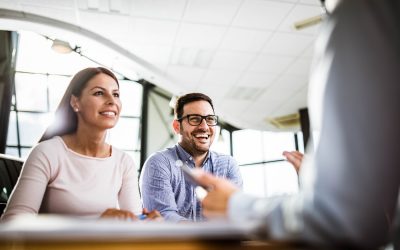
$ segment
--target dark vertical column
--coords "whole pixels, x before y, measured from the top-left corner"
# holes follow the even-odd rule
[[[234,126],[224,122],[220,122],[221,129],[225,129],[225,130],[229,131],[230,145],[230,155],[233,156],[233,132],[240,129],[238,129],[238,128]]]
[[[297,133],[296,133],[294,133],[295,150],[298,151],[299,151],[298,135]]]
[[[9,121],[11,104],[12,97],[14,85],[15,67],[16,52],[18,40],[18,36],[16,32],[4,31],[0,31],[0,106],[0,153],[5,153],[7,138]]]
[[[305,150],[308,144],[310,140],[311,142],[310,133],[310,122],[309,118],[308,109],[306,108],[299,110],[300,116],[300,121],[301,129],[303,136],[304,148]]]
[[[233,131],[229,130],[230,144],[230,155],[233,156]]]
[[[141,127],[140,125],[141,131],[140,130],[141,139],[140,160],[139,173],[141,172],[142,168],[147,157],[147,143],[148,135],[147,137],[148,129],[148,112],[149,96],[151,89],[155,86],[150,83],[144,80],[140,80],[139,83],[141,83],[143,87],[142,98],[141,122]]]

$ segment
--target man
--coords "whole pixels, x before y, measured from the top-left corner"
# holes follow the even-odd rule
[[[194,187],[185,179],[184,175],[177,162],[179,160],[185,163],[191,168],[199,168],[214,175],[231,180],[238,187],[242,187],[242,181],[238,166],[234,159],[230,156],[216,153],[209,150],[215,135],[215,127],[218,123],[218,117],[215,115],[212,100],[206,95],[199,93],[191,93],[182,96],[177,99],[174,111],[175,117],[172,125],[174,130],[179,136],[179,141],[175,146],[156,153],[149,157],[145,163],[141,175],[140,182],[143,202],[145,207],[150,210],[156,209],[161,213],[165,220],[177,222],[187,220],[199,221],[203,219],[201,209],[201,204],[196,198]]]
[[[400,5],[398,0],[353,0],[341,2],[329,18],[317,43],[318,55],[313,75],[310,84],[310,103],[311,115],[321,115],[321,120],[312,120],[320,129],[320,137],[314,156],[306,158],[300,173],[302,184],[298,195],[265,199],[258,199],[239,192],[227,181],[205,174],[200,175],[199,180],[205,185],[213,187],[203,201],[204,215],[211,217],[217,215],[240,221],[254,220],[263,222],[261,226],[264,237],[269,239],[299,241],[313,244],[344,245],[367,248],[375,248],[385,243],[391,230],[400,182],[399,154],[400,120]]]

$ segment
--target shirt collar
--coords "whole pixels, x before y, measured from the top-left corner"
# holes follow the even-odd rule
[[[178,157],[181,158],[179,159],[185,162],[189,162],[187,161],[193,162],[193,158],[178,142],[176,145]],[[212,157],[213,155],[210,150],[209,150],[205,159],[202,165],[203,166],[208,162],[211,157],[211,161],[213,160]]]

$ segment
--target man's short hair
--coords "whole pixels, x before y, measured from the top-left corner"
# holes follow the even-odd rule
[[[176,101],[174,111],[175,117],[176,119],[180,119],[182,117],[183,113],[183,109],[186,104],[197,101],[207,101],[211,106],[214,112],[214,107],[212,101],[210,97],[204,94],[200,93],[191,93],[178,97],[178,99]]]

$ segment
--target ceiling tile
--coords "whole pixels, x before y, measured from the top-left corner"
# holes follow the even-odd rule
[[[124,28],[127,30],[131,29],[133,33],[131,39],[139,42],[157,44],[172,45],[176,35],[179,23],[172,21],[164,21],[156,20],[141,18],[132,18],[131,21],[130,26]]]
[[[287,33],[275,33],[272,37],[267,43],[263,49],[264,54],[265,53],[281,55],[297,56],[301,54],[312,42],[314,38],[309,36],[299,35]]]
[[[248,105],[254,101],[250,100],[237,100],[224,98],[224,100],[223,102],[219,104],[218,108],[215,109],[220,110],[224,110],[224,112],[235,114],[241,113],[246,109]]]
[[[131,1],[117,0],[112,1],[90,0],[79,0],[81,1],[76,1],[79,9],[82,10],[97,12],[109,13],[116,14],[121,14],[128,15],[130,14],[131,6]]]
[[[305,106],[306,98],[309,66],[313,56],[313,42],[318,31],[318,25],[298,31],[294,30],[293,23],[322,13],[318,0],[112,0],[64,0],[60,1],[48,0],[0,0],[0,6],[17,10],[21,7],[26,11],[72,23],[91,30],[118,44],[141,59],[143,68],[112,51],[108,59],[104,57],[105,50],[96,50],[88,55],[106,62],[118,71],[133,78],[137,72],[139,76],[169,91],[177,94],[192,91],[201,91],[212,97],[216,106],[216,112],[233,125],[250,128],[270,129],[265,121],[266,117],[286,114]],[[241,98],[249,98],[252,100],[237,100]],[[85,53],[87,46],[81,45]]]
[[[252,117],[257,116],[262,119],[263,119],[278,106],[281,99],[270,99],[272,98],[265,99],[264,96],[260,96],[256,102],[251,103],[241,115],[241,116],[248,117]]]
[[[159,19],[164,19],[179,20],[182,18],[186,3],[186,0],[132,0],[132,15],[138,17],[147,17]]]
[[[267,114],[270,112],[268,106],[264,106],[263,105],[264,109],[262,109],[258,112],[243,112],[243,114],[241,116],[242,119],[246,121],[247,121],[248,124],[244,124],[248,126],[244,127],[244,128],[248,128],[249,124],[251,127],[251,129],[258,130],[266,131],[267,126],[269,125],[265,119],[266,118],[265,114]],[[251,122],[252,125],[250,125],[248,121],[252,121]],[[268,129],[268,131],[273,131],[275,130]]]
[[[206,73],[200,84],[203,84],[213,86],[218,86],[227,87],[235,85],[241,74],[241,72],[236,70],[232,70],[214,69],[209,69]]]
[[[187,66],[190,67],[194,65],[194,62],[197,56],[199,49],[195,48],[181,48],[175,47],[173,50],[170,62],[173,65]]]
[[[215,52],[214,50],[210,50],[193,48],[181,48],[175,47],[172,53],[170,63],[174,65],[188,66],[191,67],[208,68],[212,60],[213,56]]]
[[[184,15],[183,20],[188,21],[202,23],[214,24],[229,25],[232,21],[236,13],[239,6],[240,6],[241,0],[191,0],[188,4]]]
[[[234,50],[248,52],[259,52],[262,48],[271,35],[271,32],[254,30],[239,28],[230,28],[226,34],[220,46],[221,49]]]
[[[120,39],[124,40],[132,36],[132,32],[130,32],[131,22],[131,18],[128,16],[99,12],[85,11],[81,10],[79,13],[79,25],[95,32],[100,35],[105,37],[112,38],[115,40],[119,40]],[[102,21],[102,25],[99,25],[99,19],[103,20]],[[116,22],[119,25],[115,25]]]
[[[298,0],[268,0],[270,1],[281,2],[285,2],[289,3],[294,4],[298,2]]]
[[[225,32],[226,28],[208,25],[196,24],[183,23],[181,26],[175,41],[176,46],[185,47],[193,47],[207,49],[213,49],[217,47],[220,43]]]
[[[205,50],[201,49],[198,53],[195,60],[193,65],[196,67],[204,68],[208,68],[211,63],[212,60],[215,53],[215,51],[211,50]]]
[[[56,6],[48,7],[26,4],[21,4],[21,10],[28,13],[33,13],[37,15],[45,16],[49,18],[58,19],[56,20],[66,21],[71,23],[76,24],[77,21],[75,13],[75,10],[71,8],[60,8]]]
[[[13,0],[4,0],[0,1],[0,8],[3,8],[15,10],[19,10],[21,9],[19,3],[17,1]]]
[[[69,0],[57,1],[57,3],[54,2],[54,0],[19,0],[19,4],[23,5],[27,4],[28,5],[35,5],[39,7],[46,8],[67,8],[71,9],[75,7],[75,1],[73,0]]]
[[[171,46],[167,46],[147,44],[136,44],[131,47],[134,49],[130,50],[136,55],[149,62],[153,64],[168,64],[170,59],[172,48]]]
[[[282,105],[275,110],[273,112],[272,110],[270,115],[275,117],[280,116],[296,113],[300,110],[299,109],[307,107],[307,97],[308,89],[305,85],[302,89],[295,93],[282,103],[284,105]]]
[[[190,67],[170,65],[166,70],[167,74],[171,76],[176,79],[177,83],[182,87],[183,92],[186,92],[195,88],[204,74],[205,70],[193,67]]]
[[[257,99],[259,95],[263,92],[263,88],[261,87],[255,87],[249,86],[251,87],[245,86],[232,86],[225,96],[226,99],[238,100],[253,101]]]
[[[263,129],[267,129],[265,126],[269,124],[268,119],[275,117],[274,111],[278,110],[282,105],[282,103],[286,103],[289,98],[293,96],[293,93],[285,92],[278,93],[271,90],[264,93],[254,102],[247,107],[247,111],[241,114],[241,116],[245,117],[247,116],[249,120],[253,118],[257,118],[257,114],[259,119],[257,119],[259,123],[264,124]],[[254,122],[254,120],[251,121]]]
[[[303,51],[303,53],[301,55],[302,58],[313,58],[314,56],[315,40]]]
[[[197,86],[196,91],[202,93],[203,93],[207,95],[212,99],[217,110],[219,109],[219,104],[222,102],[225,95],[229,88],[225,87],[212,85],[208,84],[202,84],[203,81]]]
[[[213,60],[211,63],[210,68],[217,69],[225,69],[238,70],[242,70],[246,69],[251,62],[255,56],[255,54],[239,52],[223,51],[218,51],[215,55]]]
[[[293,62],[295,58],[294,57],[284,56],[276,56],[274,55],[260,54],[254,61],[251,65],[249,69],[251,71],[262,72],[279,74],[286,70],[289,65]]]
[[[167,72],[168,64],[156,64],[158,63],[152,65],[152,66],[158,69],[160,70],[158,71],[165,73],[163,74],[167,74]]]
[[[264,110],[270,112],[278,107],[282,101],[288,99],[286,98],[294,93],[282,92],[276,92],[271,88],[270,88],[261,93],[257,100],[250,105],[249,106],[251,110],[259,111]]]
[[[321,6],[321,0],[300,0],[299,3],[313,5],[317,6]]]
[[[297,92],[305,86],[307,85],[308,78],[306,77],[294,76],[283,75],[272,84],[270,88],[269,87],[267,91],[272,92],[279,95],[283,95],[284,92],[285,94],[286,95],[291,95]]]
[[[275,30],[282,21],[290,11],[293,7],[293,4],[283,2],[279,2],[259,0],[246,0],[242,5],[236,17],[233,22],[233,26],[242,27],[271,30]]]
[[[130,12],[132,3],[131,1],[117,0],[112,0],[114,1],[109,1],[109,6],[110,12],[115,12],[119,13],[126,14],[130,15]]]
[[[94,10],[100,12],[110,12],[110,8],[109,3],[108,1],[94,0],[88,0],[86,1],[88,10]]]
[[[300,59],[296,60],[293,64],[290,65],[285,73],[289,75],[291,75],[308,76],[310,72],[311,64],[312,59],[308,58],[310,59]]]
[[[266,88],[276,79],[278,75],[276,74],[261,73],[253,72],[248,72],[242,76],[236,85],[237,86],[246,86],[251,87],[249,86],[257,87],[261,87]]]

